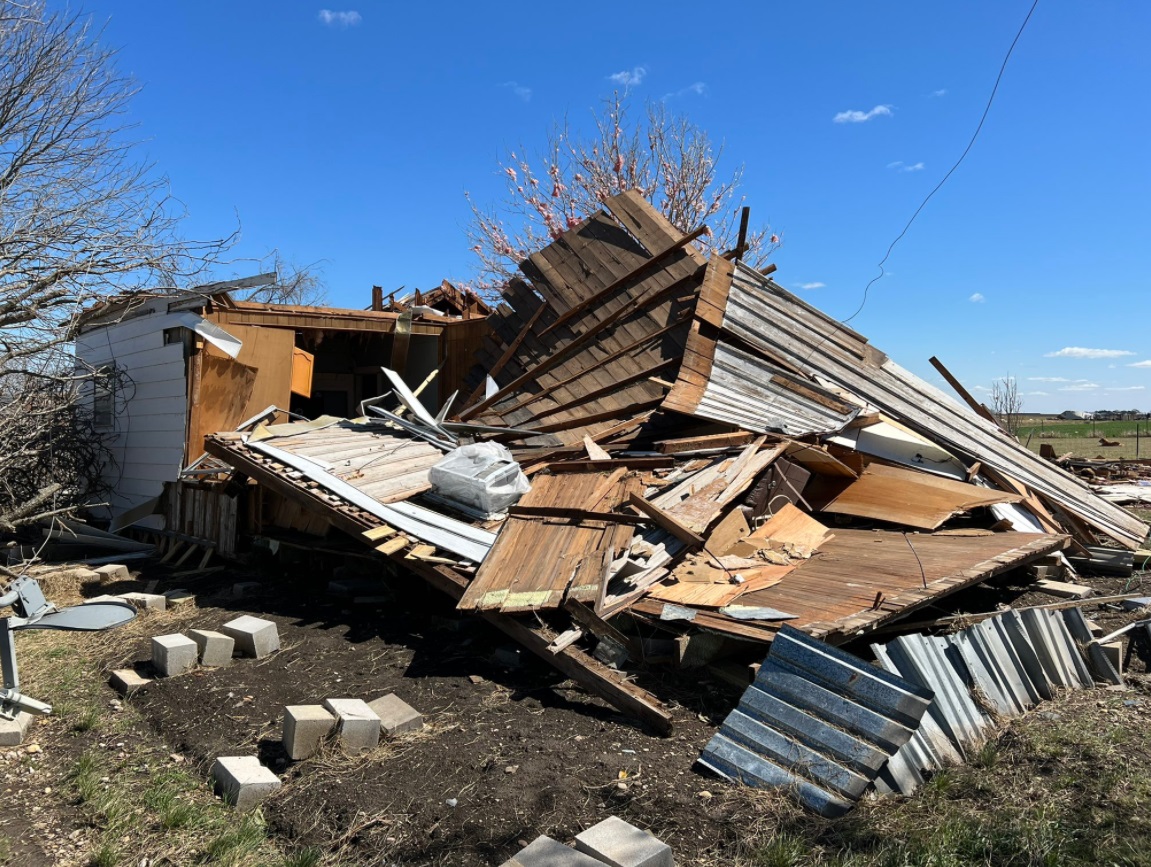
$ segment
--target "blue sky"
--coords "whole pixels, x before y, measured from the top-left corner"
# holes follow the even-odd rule
[[[427,288],[471,275],[465,190],[482,204],[500,199],[498,160],[508,149],[541,147],[549,125],[565,115],[578,127],[613,90],[612,74],[633,73],[632,100],[665,100],[724,143],[727,168],[745,165],[743,192],[757,220],[768,220],[785,241],[775,258],[778,281],[837,318],[854,312],[888,244],[966,146],[1030,0],[987,0],[942,4],[822,0],[702,7],[696,2],[625,3],[593,8],[543,4],[354,4],[330,8],[297,2],[143,3],[91,0],[84,8],[105,25],[104,40],[120,49],[119,64],[144,86],[131,108],[144,149],[188,209],[187,235],[215,238],[242,227],[235,256],[258,258],[275,249],[298,264],[320,263],[331,304],[365,307],[373,284]],[[991,114],[972,152],[902,240],[853,325],[900,364],[940,384],[927,359],[936,354],[978,396],[999,376],[1015,375],[1029,411],[1151,407],[1151,302],[1151,173],[1148,169],[1151,4],[1119,0],[1072,4],[1042,0],[1008,66]],[[238,260],[218,276],[253,274],[256,264]]]

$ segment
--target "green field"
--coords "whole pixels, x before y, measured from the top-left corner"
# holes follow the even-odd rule
[[[1151,458],[1151,421],[1145,420],[1133,421],[1070,421],[1031,417],[1024,417],[1018,428],[1019,441],[1037,453],[1042,443],[1049,443],[1059,456],[1072,452],[1076,457],[1091,458],[1102,457],[1116,459]],[[1119,442],[1119,446],[1102,446],[1100,439]]]

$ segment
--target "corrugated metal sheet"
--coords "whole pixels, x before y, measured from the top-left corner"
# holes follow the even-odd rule
[[[802,370],[820,376],[884,411],[916,432],[971,460],[977,459],[1056,502],[1130,548],[1138,547],[1147,534],[1147,526],[1124,510],[1095,496],[1085,484],[1026,448],[931,385],[909,373],[866,344],[864,338],[811,307],[753,269],[741,263],[736,265],[721,327],[749,345]]]
[[[716,343],[711,374],[693,414],[711,420],[733,424],[754,431],[777,430],[792,436],[840,430],[859,413],[859,409],[840,412],[816,400],[805,397],[785,385],[786,379],[781,371],[764,360],[731,345],[721,337]],[[812,383],[805,383],[804,387],[837,403],[840,399]]]
[[[931,702],[932,693],[785,625],[780,631],[754,683],[703,751],[700,763],[726,778],[753,786],[783,788],[807,806],[826,816],[842,815],[861,796],[893,754],[910,739]]]
[[[1081,612],[1071,608],[1067,614],[1038,609],[1024,609],[989,618],[946,638],[917,635],[903,636],[888,644],[871,646],[884,669],[936,690],[936,697],[926,719],[941,719],[952,743],[962,749],[977,743],[995,722],[976,709],[982,703],[998,717],[1016,717],[1052,694],[1052,684],[1068,688],[1078,688],[1094,684],[1076,640],[1091,636]],[[927,755],[927,726],[922,724],[915,737],[904,746],[881,776],[884,788],[909,794],[922,781],[917,772],[941,767],[936,756]]]

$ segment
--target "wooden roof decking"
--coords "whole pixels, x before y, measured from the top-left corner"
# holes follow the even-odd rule
[[[504,348],[492,344],[479,358],[501,387],[498,394],[463,411],[462,418],[480,423],[533,429],[554,434],[557,442],[568,445],[661,403],[667,390],[653,379],[673,380],[683,355],[702,270],[702,257],[657,213],[631,192],[607,203],[614,217],[600,211],[524,262],[522,266],[532,285],[513,280],[506,292],[515,309],[499,309],[492,322]]]

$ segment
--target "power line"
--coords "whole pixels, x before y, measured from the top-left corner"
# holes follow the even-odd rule
[[[853,320],[864,308],[868,300],[870,287],[886,275],[884,267],[895,247],[907,233],[916,219],[928,203],[945,184],[966,158],[978,138],[990,111],[1011,56],[1040,0],[1034,1],[1015,36],[1002,62],[992,90],[974,133],[960,156],[938,183],[928,194],[914,212],[900,233],[890,244],[884,256],[878,264],[879,272],[864,288],[863,297],[857,310],[841,322],[845,324]]]

